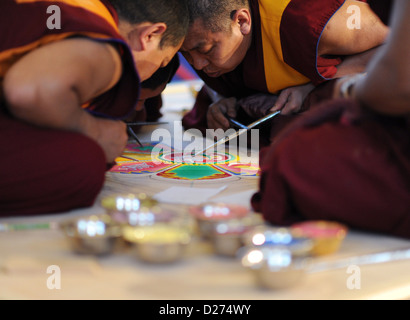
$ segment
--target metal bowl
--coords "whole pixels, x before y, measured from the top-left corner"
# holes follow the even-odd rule
[[[201,206],[195,206],[189,208],[189,213],[196,219],[198,226],[200,234],[205,238],[210,238],[213,234],[216,229],[216,224],[223,223],[223,222],[241,218],[248,216],[250,212],[248,208],[241,206],[219,203],[211,203]]]
[[[233,257],[237,256],[238,250],[244,246],[243,239],[243,235],[255,226],[263,225],[264,223],[262,216],[256,213],[250,212],[247,207],[235,205],[219,203],[212,203],[201,206],[191,207],[189,210],[190,214],[196,219],[200,234],[206,239],[210,241],[213,247],[215,253],[219,255]]]
[[[289,248],[285,247],[269,247],[253,248],[248,248],[248,250],[242,259],[242,265],[251,270],[254,275],[257,285],[262,288],[269,289],[282,289],[294,286],[302,281],[306,273],[305,269],[307,262],[306,257],[295,256]]]
[[[191,236],[188,230],[184,227],[179,227],[174,225],[156,224],[155,225],[142,227],[125,227],[123,233],[123,238],[135,248],[133,250],[139,259],[146,262],[159,264],[175,262],[179,260],[183,257],[186,248],[191,240]]]
[[[168,211],[163,210],[157,201],[148,196],[144,193],[138,194],[120,194],[107,197],[102,200],[102,205],[113,219],[125,226],[127,225],[132,226],[147,226],[170,221],[174,218],[174,214]]]
[[[302,280],[305,274],[305,267],[313,249],[314,243],[311,239],[293,234],[290,228],[277,228],[266,226],[262,226],[256,228],[245,234],[244,239],[245,246],[242,250],[242,265],[252,271],[259,287],[274,289],[278,289],[293,286]]]
[[[256,227],[264,224],[262,217],[258,214],[250,213],[243,217],[224,220],[220,221],[216,221],[212,223],[209,238],[215,253],[219,255],[232,257],[236,257],[240,248],[244,247],[244,234]]]
[[[291,251],[293,255],[302,256],[311,255],[314,247],[314,242],[312,239],[293,233],[292,229],[288,228],[276,227],[265,226],[256,227],[244,234],[244,237],[243,241],[246,247],[286,247]]]
[[[107,215],[100,215],[102,216],[92,215],[94,216],[84,217],[66,221],[61,223],[60,227],[68,240],[73,251],[80,254],[105,255],[113,252],[122,235],[122,230],[120,225],[111,219],[111,217]]]
[[[106,197],[101,201],[101,205],[114,220],[124,225],[139,226],[150,225],[166,219],[166,215],[156,200],[152,199],[144,193],[137,194],[119,194]]]

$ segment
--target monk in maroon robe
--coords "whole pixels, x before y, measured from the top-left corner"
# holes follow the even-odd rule
[[[124,0],[64,0],[54,1],[32,0],[1,0],[0,6],[0,115],[0,216],[9,216],[57,213],[92,205],[103,186],[106,170],[123,151],[128,139],[124,120],[134,111],[139,96],[140,82],[149,78],[158,68],[166,66],[178,51],[186,34],[188,24],[186,3],[181,0],[128,1]]]

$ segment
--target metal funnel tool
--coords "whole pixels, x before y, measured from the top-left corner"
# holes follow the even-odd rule
[[[195,156],[201,155],[205,153],[208,150],[217,147],[222,144],[224,144],[250,130],[269,120],[273,118],[281,113],[281,111],[276,111],[254,122],[248,126],[245,126],[235,121],[235,125],[236,125],[242,128],[236,132],[227,137],[224,138],[218,141],[212,145],[201,151],[195,154]],[[232,122],[232,118],[230,121]]]

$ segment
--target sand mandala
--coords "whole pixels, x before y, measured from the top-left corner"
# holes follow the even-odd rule
[[[260,168],[256,165],[248,163],[241,163],[240,157],[227,153],[217,153],[209,155],[207,154],[195,156],[177,151],[166,145],[159,143],[144,144],[142,148],[136,144],[129,144],[122,156],[116,159],[117,165],[112,168],[110,172],[122,174],[151,176],[154,179],[168,179],[183,181],[213,181],[219,179],[228,179],[258,177],[260,173]]]

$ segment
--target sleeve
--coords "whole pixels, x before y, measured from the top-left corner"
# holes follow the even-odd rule
[[[286,8],[282,17],[280,32],[284,61],[289,65],[310,79],[316,85],[321,83],[333,77],[337,71],[337,67],[342,61],[342,57],[318,57],[318,45],[322,34],[327,24],[332,17],[340,8],[344,4],[345,0],[292,0]]]

